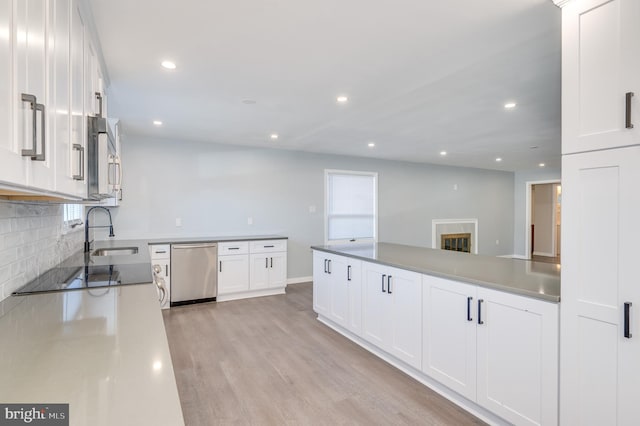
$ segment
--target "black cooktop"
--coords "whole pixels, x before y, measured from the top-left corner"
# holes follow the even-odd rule
[[[25,295],[46,292],[52,292],[98,288],[126,285],[151,283],[150,265],[145,263],[138,264],[95,265],[91,264],[73,267],[58,266],[46,272],[14,292],[13,295]]]

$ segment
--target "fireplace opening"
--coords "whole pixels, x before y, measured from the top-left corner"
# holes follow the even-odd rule
[[[462,252],[471,253],[471,233],[458,233],[456,234],[441,234],[441,249],[446,250]]]

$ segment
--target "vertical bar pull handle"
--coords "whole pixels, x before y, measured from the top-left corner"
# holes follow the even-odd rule
[[[625,128],[629,129],[633,129],[635,127],[634,126],[631,121],[631,112],[632,110],[631,105],[632,99],[634,95],[634,92],[627,92],[625,95]]]
[[[381,278],[382,288],[382,292],[385,293],[386,291],[384,285],[385,280],[386,276],[386,274],[383,274]]]
[[[478,302],[477,322],[477,323],[481,325],[484,324],[484,320],[483,322],[481,315],[482,311],[482,304],[484,301],[483,299],[479,299]]]
[[[78,170],[79,174],[75,175],[73,175],[73,179],[83,181],[85,177],[84,176],[84,148],[82,145],[78,144],[73,144],[72,148],[77,151],[79,152],[78,159],[79,157]]]
[[[625,302],[624,305],[624,337],[629,339],[633,336],[632,335],[630,331],[630,309],[633,303],[629,302]]]
[[[219,272],[222,272],[222,262],[220,259],[219,264]]]
[[[473,300],[473,297],[467,297],[467,321],[473,321],[473,319],[471,316],[471,304]]]
[[[331,274],[331,259],[329,259],[328,262],[328,273]]]
[[[329,260],[325,259],[324,260],[324,272],[327,273],[327,261]]]
[[[389,294],[392,294],[391,287],[391,280],[392,276],[390,274],[387,278],[387,290]]]
[[[41,150],[40,154],[37,153],[36,145],[35,144],[36,139],[34,136],[34,155],[30,158],[34,161],[45,161],[46,157],[46,112],[45,105],[37,103],[35,107],[36,112],[39,111],[41,115]]]
[[[265,257],[265,268],[268,268],[268,259],[269,258]]]
[[[168,277],[169,276],[168,265],[167,263],[165,266],[165,275]]]
[[[270,268],[273,268],[273,259],[271,256],[270,261]]]
[[[100,117],[102,117],[103,111],[103,98],[101,93],[99,92],[95,92],[95,96],[98,102],[99,107],[97,116]]]
[[[347,281],[351,281],[351,265],[348,265],[347,270]]]

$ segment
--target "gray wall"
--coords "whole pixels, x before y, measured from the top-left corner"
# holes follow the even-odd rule
[[[514,238],[513,240],[514,254],[518,256],[526,256],[526,233],[529,232],[526,228],[526,202],[527,182],[545,181],[554,180],[560,180],[561,176],[560,170],[546,169],[541,169],[537,170],[516,172],[514,178]]]
[[[176,236],[205,236],[281,234],[289,237],[288,278],[304,277],[312,275],[312,263],[309,245],[323,244],[324,169],[340,169],[378,172],[378,221],[379,241],[400,243],[431,247],[431,220],[435,218],[479,218],[480,253],[495,255],[513,253],[514,173],[464,168],[459,168],[279,150],[249,148],[218,144],[129,137],[123,143],[124,186],[122,207],[112,209],[117,238],[138,238]],[[174,224],[177,217],[182,219],[183,226],[178,228]],[[253,225],[247,225],[247,217],[253,217]],[[314,214],[309,211],[310,205],[316,207]]]

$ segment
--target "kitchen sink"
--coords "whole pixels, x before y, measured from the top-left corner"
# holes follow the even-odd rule
[[[116,248],[103,248],[93,251],[92,256],[104,256],[125,255],[132,255],[138,253],[138,247],[118,247]]]

